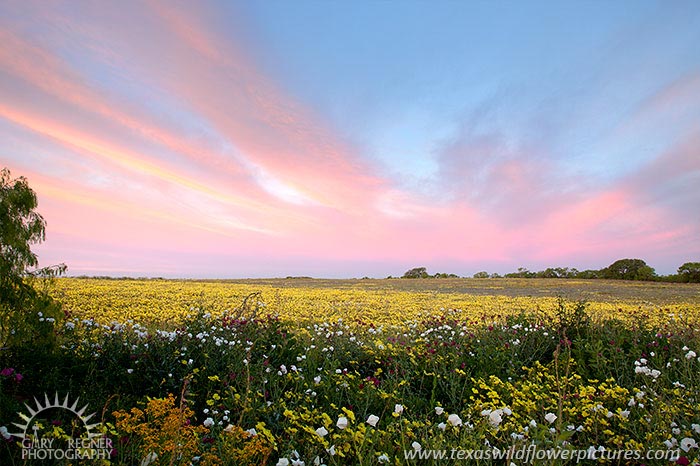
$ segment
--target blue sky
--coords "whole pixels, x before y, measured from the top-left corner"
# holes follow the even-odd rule
[[[512,144],[545,137],[557,156],[576,162],[571,152],[584,158],[596,149],[593,141],[603,136],[653,90],[685,73],[698,61],[698,20],[679,4],[648,2],[602,2],[371,2],[361,5],[343,2],[271,2],[250,2],[245,9],[256,28],[261,64],[298,96],[330,118],[339,129],[390,167],[404,171],[429,172],[435,171],[434,152],[475,117],[481,132],[503,132]],[[582,161],[582,169],[608,177],[624,171],[631,158],[615,153],[596,155],[609,161],[612,172]],[[659,52],[651,70],[648,63],[660,40],[674,53]],[[585,119],[585,127],[577,126],[573,119]],[[554,135],[547,129],[556,126]]]

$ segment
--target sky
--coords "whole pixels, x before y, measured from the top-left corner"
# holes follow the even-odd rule
[[[398,275],[413,267],[468,276],[479,271],[506,273],[522,267],[537,271],[549,267],[602,268],[620,258],[641,258],[662,274],[673,273],[684,262],[700,260],[700,2],[690,1],[335,1],[77,1],[7,0],[0,3],[0,165],[29,180],[47,224],[46,241],[35,248],[42,266],[65,262],[69,274],[221,278],[307,276],[335,278]]]

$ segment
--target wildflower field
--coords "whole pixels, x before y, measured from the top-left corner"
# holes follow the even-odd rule
[[[531,464],[697,464],[700,460],[700,285],[562,280],[304,280],[201,281],[57,279],[51,293],[64,305],[57,315],[26,315],[31,328],[44,329],[30,347],[0,353],[0,429],[3,437],[0,464],[229,465],[526,464],[515,455],[499,459],[494,454],[533,446],[544,451],[587,451],[588,457],[536,458]],[[22,459],[22,447],[12,433],[34,402],[56,394],[88,404],[94,431],[110,443],[109,458],[47,461]],[[52,409],[33,420],[34,436],[66,443],[82,426]],[[419,454],[447,451],[446,459]],[[42,344],[42,335],[56,343],[52,350]],[[635,453],[627,458],[614,455],[621,450]],[[453,457],[450,452],[469,452],[472,456]]]

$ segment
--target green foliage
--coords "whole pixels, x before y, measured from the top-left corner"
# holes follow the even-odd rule
[[[648,266],[645,261],[638,259],[621,259],[616,261],[602,271],[603,278],[610,279],[639,280],[653,280],[655,277],[655,273],[654,269]]]
[[[577,273],[575,278],[586,279],[595,279],[602,278],[602,272],[601,270],[597,270],[587,269],[589,270],[584,270]]]
[[[658,276],[653,268],[649,266],[641,259],[620,259],[609,266],[600,270],[589,269],[581,271],[575,268],[561,267],[551,267],[541,271],[533,272],[521,266],[516,272],[506,273],[505,278],[557,278],[580,279],[609,279],[622,280],[665,281],[700,282],[700,263],[687,263],[679,268],[679,275]],[[480,278],[484,272],[479,272]]]
[[[505,278],[558,278],[581,279],[603,279],[649,281],[664,281],[669,282],[700,283],[700,262],[687,262],[680,266],[677,274],[662,276],[657,275],[654,269],[640,259],[619,259],[609,266],[599,270],[589,269],[580,271],[575,268],[562,267],[548,268],[541,271],[533,272],[521,266],[517,271],[505,274]],[[478,272],[473,278],[487,278],[488,274],[484,272]],[[490,278],[499,278],[498,274],[492,274]]]
[[[459,276],[455,274],[451,273],[437,273],[432,277],[435,278],[459,278]]]
[[[547,268],[546,270],[535,273],[537,278],[574,278],[578,276],[580,272],[576,268],[560,267],[554,268]]]
[[[700,283],[700,262],[686,262],[678,268],[678,275],[681,282]]]
[[[576,268],[562,267],[550,267],[540,271],[532,271],[524,267],[519,267],[516,272],[505,273],[504,278],[550,278],[573,279],[602,279],[648,281],[657,281],[693,283],[700,283],[700,262],[687,262],[680,266],[677,274],[662,276],[656,274],[655,270],[640,259],[619,259],[609,266],[599,270],[592,269],[580,270]],[[456,274],[439,273],[432,275],[428,274],[425,267],[418,267],[407,271],[401,278],[460,278]],[[473,278],[502,278],[498,273],[490,274],[484,270],[473,274]]]
[[[4,167],[0,173],[0,286],[6,287],[10,286],[7,282],[18,281],[24,273],[27,267],[35,267],[37,263],[37,256],[31,251],[30,246],[45,240],[45,222],[42,216],[33,210],[37,207],[37,196],[29,186],[26,179],[22,177],[12,180],[10,171]]]
[[[507,278],[534,278],[536,277],[536,273],[528,270],[528,269],[523,267],[519,267],[517,271],[518,272],[514,272],[505,274],[506,279]]]
[[[37,197],[23,176],[13,180],[9,170],[5,168],[0,173],[0,347],[17,349],[30,345],[35,349],[49,347],[53,344],[54,336],[53,327],[62,316],[60,307],[49,295],[46,288],[39,288],[38,279],[49,279],[65,271],[64,265],[30,271],[29,268],[36,267],[38,263],[36,254],[32,253],[31,246],[44,240],[45,236],[45,222],[42,216],[36,212]]]
[[[425,267],[418,267],[409,270],[406,272],[404,274],[401,278],[417,279],[434,278],[438,279],[451,278],[461,278],[457,275],[452,273],[437,273],[433,275],[428,274]],[[387,278],[392,278],[391,276]]]
[[[560,298],[557,311],[557,332],[562,339],[568,339],[573,340],[585,337],[585,331],[591,327],[591,319],[587,312],[585,302],[581,301],[575,304],[573,307],[568,305],[564,300]]]
[[[402,278],[429,278],[430,276],[427,272],[427,271],[425,267],[417,267],[409,270],[405,272]]]

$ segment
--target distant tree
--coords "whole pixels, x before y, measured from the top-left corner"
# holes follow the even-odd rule
[[[535,273],[538,278],[560,278],[560,275],[556,269],[552,268],[547,268],[546,270]]]
[[[499,279],[497,278],[502,278],[502,276],[500,274],[496,273],[492,273],[490,276],[490,278]]]
[[[603,278],[611,279],[634,280],[653,280],[656,276],[654,269],[647,265],[646,262],[640,259],[620,259],[601,271]]]
[[[654,281],[657,277],[655,270],[651,266],[646,265],[639,268],[635,275],[634,280],[649,281]]]
[[[570,269],[567,267],[558,267],[554,268],[548,268],[543,271],[537,272],[537,277],[542,278],[573,278],[577,276],[578,270],[574,268]]]
[[[427,272],[426,268],[424,267],[417,267],[409,270],[405,272],[402,278],[409,278],[413,279],[418,278],[429,278],[430,276]]]
[[[475,273],[473,276],[473,278],[489,278],[490,276],[488,272],[484,271],[482,271]]]
[[[681,265],[678,269],[678,274],[680,281],[685,282],[700,283],[700,262],[688,262]]]
[[[432,277],[435,278],[443,279],[452,278],[461,278],[457,275],[452,273],[437,273]]]
[[[517,271],[518,272],[512,272],[505,275],[506,278],[533,278],[537,276],[538,275],[534,272],[529,271],[528,269],[523,267],[519,267]]]
[[[575,278],[584,279],[595,279],[602,278],[603,272],[600,270],[596,270],[589,269],[581,271],[576,271]]]

